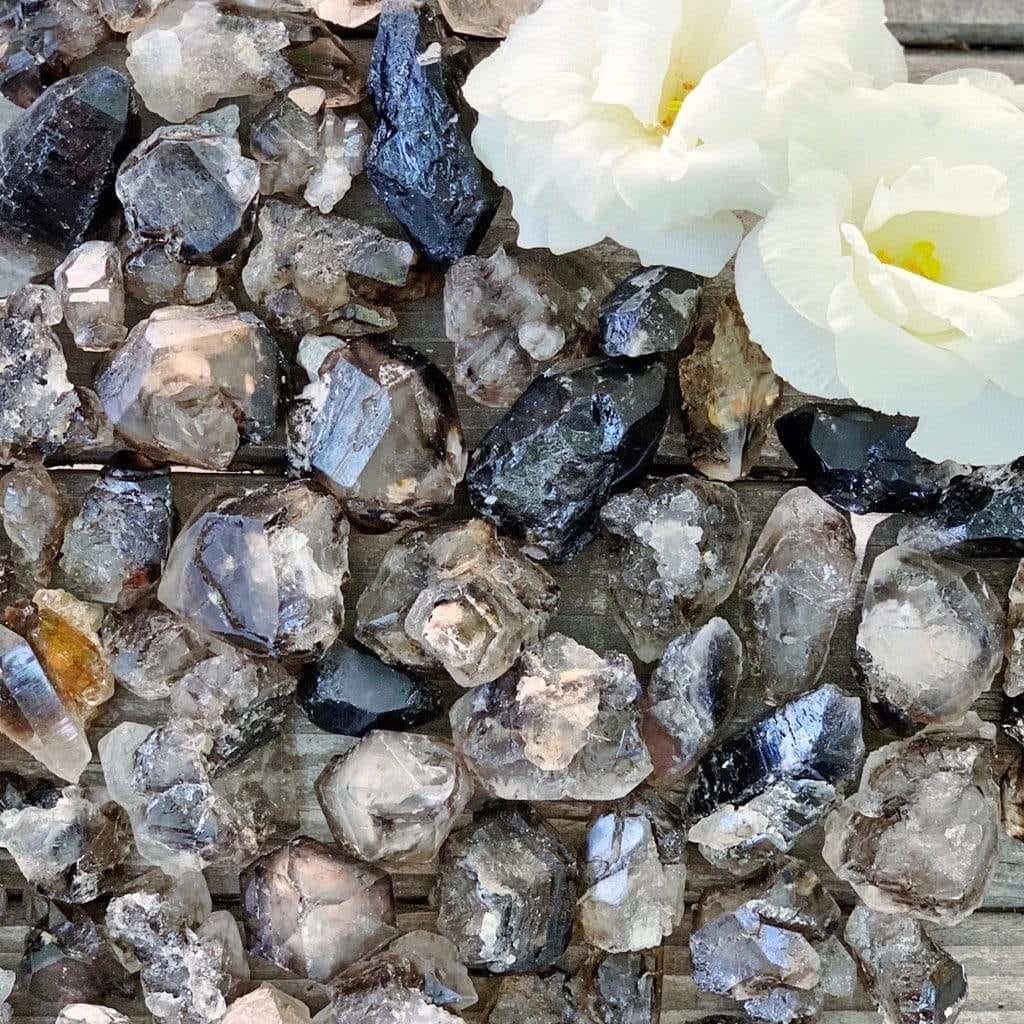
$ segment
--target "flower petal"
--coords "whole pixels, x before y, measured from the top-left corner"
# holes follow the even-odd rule
[[[696,218],[675,223],[666,223],[660,230],[650,231],[630,219],[628,210],[623,213],[622,223],[614,225],[609,233],[614,240],[637,251],[640,261],[646,265],[666,265],[681,268],[706,277],[717,276],[736,252],[743,235],[743,223],[733,214],[727,211],[708,218]]]
[[[926,85],[956,85],[967,84],[1012,103],[1024,111],[1024,85],[1019,85],[1008,75],[988,69],[966,68],[941,73],[926,80]]]
[[[1013,338],[1002,342],[989,338],[981,339],[965,338],[943,344],[943,347],[957,355],[987,377],[992,382],[1014,396],[1024,398],[1024,309],[1019,302],[1015,310],[1020,328]]]
[[[937,462],[949,459],[972,465],[1000,465],[1011,462],[1024,455],[1024,398],[1011,395],[994,384],[990,384],[971,401],[950,410],[922,416],[908,443],[911,449],[924,457]]]
[[[735,278],[737,295],[752,338],[765,351],[777,373],[799,390],[821,397],[839,399],[849,397],[849,393],[838,377],[835,354],[835,340],[831,332],[801,316],[773,287],[766,273],[761,254],[760,237],[763,226],[756,229],[743,241],[737,256]]]

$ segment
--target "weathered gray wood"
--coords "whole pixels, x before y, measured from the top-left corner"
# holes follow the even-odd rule
[[[906,46],[1018,46],[1024,44],[1024,20],[1018,0],[885,0],[891,29]]]

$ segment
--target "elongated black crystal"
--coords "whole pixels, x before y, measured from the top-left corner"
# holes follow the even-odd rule
[[[667,414],[663,405],[666,368],[658,361],[596,360],[562,366],[538,377],[485,437],[472,455],[466,479],[470,500],[479,513],[522,540],[527,554],[561,561],[576,554],[595,534],[597,513],[610,494],[636,478],[652,461],[665,428]]]
[[[637,357],[677,350],[686,342],[690,342],[697,322],[703,290],[703,280],[688,271],[659,266],[642,269],[625,280],[606,298],[599,311],[600,348],[609,356]],[[690,343],[684,355],[694,348]]]
[[[446,266],[476,249],[497,210],[501,194],[473,152],[469,138],[473,125],[471,112],[460,95],[469,67],[463,44],[447,38],[431,6],[407,0],[388,0],[382,11],[370,69],[369,90],[378,118],[365,166],[369,181],[388,209],[430,261]]]

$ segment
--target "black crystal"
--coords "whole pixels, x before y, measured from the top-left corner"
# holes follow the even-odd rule
[[[683,354],[692,351],[692,335],[698,319],[703,289],[703,279],[687,271],[660,266],[642,269],[625,280],[607,297],[599,310],[600,347],[609,356],[636,357],[677,350],[686,342],[690,343]]]
[[[382,11],[370,69],[369,90],[378,119],[366,160],[366,176],[388,209],[430,261],[446,266],[476,249],[497,211],[501,194],[474,154],[469,138],[473,125],[471,112],[460,95],[469,67],[464,45],[446,36],[431,5],[405,0],[388,0]]]
[[[297,696],[300,707],[314,724],[325,731],[341,735],[360,737],[373,730],[405,730],[435,719],[441,714],[444,704],[440,690],[428,681],[414,678],[387,665],[370,652],[339,640],[321,658],[304,669]]]
[[[610,493],[627,485],[647,468],[655,455],[667,421],[663,401],[666,379],[665,367],[658,361],[607,360],[582,362],[555,369],[536,379],[484,438],[471,457],[466,479],[470,500],[477,512],[524,541],[527,554],[559,561],[572,557],[594,537],[598,513]]]
[[[965,470],[953,462],[937,464],[921,457],[907,447],[907,442],[916,427],[916,420],[907,417],[889,416],[866,409],[821,403],[808,403],[777,419],[776,429],[781,442],[814,491],[835,507],[855,514],[878,513],[921,513],[936,508],[953,477]]]
[[[19,810],[30,806],[44,808],[53,808],[62,795],[60,786],[44,777],[26,777],[10,771],[2,771],[0,775],[0,812],[11,810]]]
[[[18,242],[36,242],[52,247],[61,257],[86,239],[96,224],[114,209],[114,179],[118,166],[139,138],[139,119],[133,91],[127,77],[108,67],[103,67],[68,78],[50,87],[0,138],[0,245],[5,237]]]

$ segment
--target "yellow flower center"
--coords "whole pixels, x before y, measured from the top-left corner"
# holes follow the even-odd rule
[[[677,117],[680,112],[687,97],[696,87],[696,82],[684,81],[674,95],[663,104],[663,112],[660,126],[666,133],[671,131]]]
[[[934,243],[922,240],[913,243],[904,253],[901,259],[895,259],[888,251],[880,249],[874,253],[882,263],[896,266],[935,282],[940,280],[942,273],[942,263],[936,256],[936,247]]]

